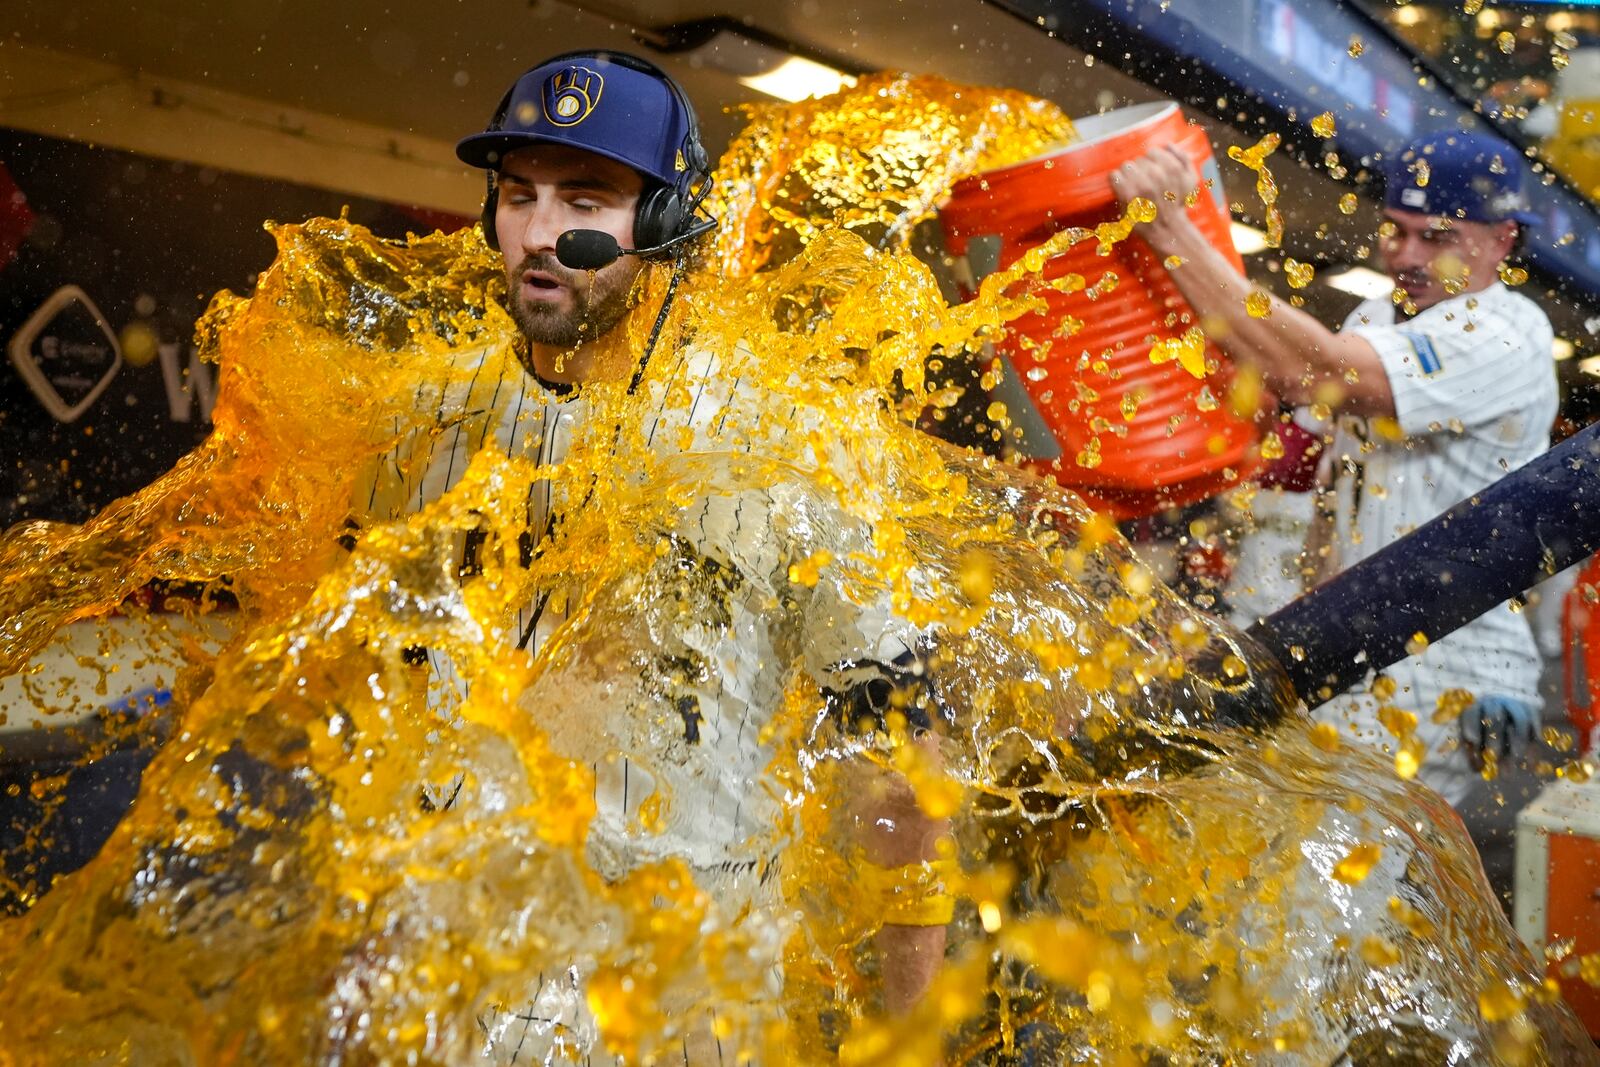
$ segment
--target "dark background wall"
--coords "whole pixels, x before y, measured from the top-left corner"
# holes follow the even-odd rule
[[[0,128],[0,352],[0,528],[28,518],[81,522],[103,505],[156,479],[209,432],[216,368],[193,359],[191,341],[195,322],[217,290],[248,291],[275,251],[263,220],[291,221],[348,210],[351,218],[388,237],[464,225],[465,218]],[[60,408],[77,408],[109,373],[109,383],[70,423],[53,413],[18,368],[19,353],[56,392]],[[81,299],[55,295],[74,285],[100,312],[98,319]],[[53,314],[37,315],[52,297],[63,303]]]

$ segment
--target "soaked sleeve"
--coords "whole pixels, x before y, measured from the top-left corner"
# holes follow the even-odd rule
[[[450,426],[433,426],[408,432],[389,449],[369,463],[359,480],[354,495],[354,512],[361,526],[400,519],[414,513],[443,494],[460,475],[470,454],[464,443],[471,434],[471,427],[461,424]]]
[[[920,699],[912,709],[901,695],[908,685],[923,686],[928,635],[895,612],[889,589],[849,579],[839,562],[817,566],[819,550],[836,561],[875,554],[869,525],[841,509],[830,493],[799,479],[707,495],[684,516],[683,531],[699,552],[760,585],[768,596],[799,607],[802,667],[843,723],[858,724],[866,717],[879,722],[891,703],[908,710],[914,726],[928,726],[920,710],[931,703]],[[697,448],[712,452],[782,455],[820,418],[795,405],[780,419],[759,418],[774,398],[736,382],[726,389],[702,366],[697,372],[713,389],[691,388],[695,400],[688,416],[696,431]],[[801,445],[792,456],[802,470],[818,462],[810,445]],[[830,456],[826,465],[836,471],[848,469],[849,460],[841,453]],[[799,576],[814,566],[813,576]]]
[[[1548,372],[1553,334],[1547,317],[1531,302],[1507,295],[1502,299],[1487,297],[1477,310],[1465,310],[1465,301],[1453,300],[1404,323],[1382,326],[1354,326],[1353,331],[1373,345],[1388,377],[1401,430],[1412,437],[1441,431],[1456,422],[1467,428],[1482,427],[1522,409],[1537,392],[1539,374]]]
[[[927,667],[928,635],[894,613],[887,592],[864,603],[857,603],[834,583],[819,583],[807,629],[806,671],[819,684],[831,714],[847,729],[882,728],[889,710],[900,711],[915,730],[930,728],[936,704]]]
[[[797,486],[779,484],[708,495],[686,513],[681,530],[701,556],[727,568],[777,601],[794,603],[799,613],[801,666],[826,697],[832,710],[853,725],[866,716],[879,721],[891,705],[908,705],[895,694],[909,685],[921,685],[926,634],[894,611],[888,590],[848,580],[835,563],[821,568],[814,579],[797,581],[792,568],[803,570],[820,546],[800,531],[830,528],[838,531],[838,540],[827,547],[830,557],[841,560],[856,551],[870,551],[869,531],[837,515],[818,516],[818,499]],[[914,725],[926,727],[925,716],[913,709],[908,715]]]
[[[357,480],[352,503],[357,523],[362,526],[407,517],[438,498],[458,481],[473,453],[497,437],[517,432],[519,415],[527,400],[526,389],[486,350],[473,350],[460,354],[450,367],[442,368],[437,381],[418,384],[416,420],[410,427],[395,425],[395,443],[369,463]],[[514,447],[515,441],[500,441],[505,448]]]

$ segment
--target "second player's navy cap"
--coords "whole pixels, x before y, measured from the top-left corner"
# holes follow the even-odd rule
[[[678,184],[687,165],[681,154],[691,122],[684,105],[666,81],[646,71],[616,62],[603,54],[571,54],[547,61],[522,76],[513,86],[497,124],[461,140],[455,148],[459,159],[475,167],[496,170],[506,154],[534,144],[555,144],[575,147],[611,158],[667,185]]]
[[[1524,166],[1521,154],[1506,141],[1486,134],[1448,130],[1422,136],[1391,157],[1386,174],[1385,204],[1388,208],[1480,222],[1514,221],[1528,225],[1540,220],[1531,211],[1523,189]]]

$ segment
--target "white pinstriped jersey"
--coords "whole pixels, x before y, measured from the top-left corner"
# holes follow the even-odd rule
[[[376,462],[357,490],[357,506],[367,523],[403,518],[438,499],[460,479],[472,455],[488,445],[541,466],[562,462],[587,411],[586,402],[551,392],[513,362],[488,359],[486,350],[475,349],[456,354],[457,366],[474,370],[466,385],[439,390],[434,423],[414,431]],[[710,356],[675,353],[672,373],[652,393],[664,397],[669,386],[688,384],[692,395],[686,409],[659,400],[645,432],[646,442],[662,454],[683,450],[682,427],[692,430],[691,452],[747,451],[759,442],[750,435],[752,425],[802,427],[809,417],[792,407],[783,421],[758,418],[764,398],[739,381],[721,382]],[[813,605],[805,652],[806,668],[819,683],[835,689],[853,684],[839,664],[891,663],[904,658],[923,637],[922,632],[893,613],[886,595],[866,603],[827,582],[818,582],[826,602]],[[716,494],[698,502],[677,531],[700,551],[748,574],[786,574],[789,563],[781,521],[774,524],[772,510],[793,504],[780,488],[758,502],[745,493]],[[533,485],[527,504],[526,529],[537,534],[548,529],[558,490],[545,480]],[[535,651],[564,619],[558,611],[536,611],[537,601],[518,609],[517,632],[538,620],[527,646]],[[449,674],[449,665],[434,661],[435,673]],[[850,461],[833,457],[839,471]],[[459,382],[461,374],[441,376]]]
[[[1558,403],[1550,321],[1534,302],[1497,282],[1484,290],[1446,300],[1401,323],[1390,300],[1366,301],[1348,317],[1344,329],[1364,337],[1377,351],[1393,391],[1398,429],[1379,420],[1341,417],[1330,454],[1337,497],[1336,563],[1342,569],[1358,562],[1547,450]],[[1431,722],[1440,694],[1456,687],[1477,695],[1502,694],[1538,703],[1539,656],[1527,619],[1504,604],[1385,671],[1399,686],[1394,703],[1418,714],[1418,733],[1430,746],[1419,777],[1454,803],[1465,798],[1475,776],[1463,753],[1452,748],[1457,724]],[[1360,736],[1382,743],[1393,741],[1377,722],[1375,702],[1367,695],[1346,695],[1316,710],[1318,718],[1355,727]]]
[[[579,660],[556,666],[523,701],[538,703],[541,691],[563,693],[564,716],[537,709],[557,753],[588,763],[595,775],[597,812],[589,832],[589,860],[601,874],[614,878],[645,862],[674,857],[686,861],[725,908],[735,911],[771,894],[773,868],[759,832],[776,824],[776,808],[763,774],[771,758],[762,730],[783,699],[783,637],[774,633],[758,605],[796,597],[786,578],[789,565],[805,557],[786,526],[813,523],[805,490],[782,485],[707,493],[683,513],[673,530],[696,554],[741,577],[744,592],[716,606],[732,612],[731,626],[672,625],[668,655],[704,664],[672,699],[694,707],[682,720],[628,711],[651,706],[635,689],[639,679],[602,674]],[[364,501],[370,521],[399,518],[435,500],[458,481],[472,453],[491,446],[540,464],[560,463],[586,413],[585,401],[554,396],[512,362],[501,365],[470,351],[457,358],[480,361],[468,385],[443,398],[435,425],[412,435],[382,460]],[[806,674],[820,687],[845,694],[885,675],[912,656],[924,635],[890,611],[887,597],[860,602],[825,574],[810,591],[799,653]],[[525,1009],[484,1019],[492,1062],[611,1063],[595,1046],[594,1024],[584,1003],[582,966],[538,976]],[[736,382],[721,382],[706,358],[674,356],[694,396],[686,411],[659,406],[645,436],[663,453],[679,450],[685,420],[694,433],[693,452],[750,448],[749,440],[720,441],[729,411],[762,401]],[[430,651],[430,698],[449,705],[464,694],[448,660]],[[548,531],[552,504],[562,510],[561,488],[537,483],[528,502],[527,530]],[[684,1063],[720,1063],[721,1051],[708,1026],[696,1026],[684,1038]],[[675,813],[660,832],[641,833],[641,807],[659,788]],[[869,530],[850,533],[846,522],[836,556],[872,552]],[[556,612],[539,613],[530,646],[536,650],[563,620]],[[530,604],[518,614],[519,634],[533,621]],[[782,938],[773,930],[774,959]]]

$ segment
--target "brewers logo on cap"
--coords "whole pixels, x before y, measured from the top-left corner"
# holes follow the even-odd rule
[[[554,125],[568,127],[581,123],[593,112],[600,99],[605,80],[596,72],[583,66],[570,66],[551,76],[543,86],[543,105],[546,118]]]

